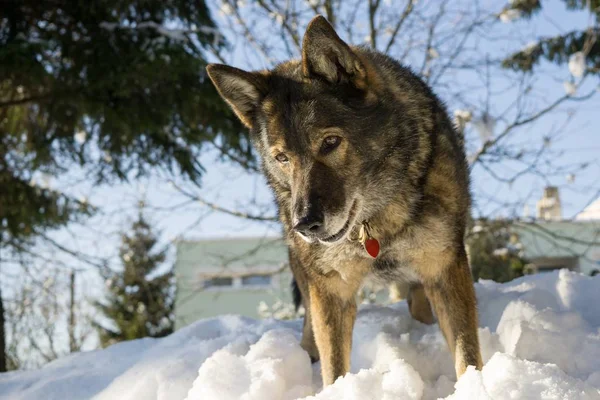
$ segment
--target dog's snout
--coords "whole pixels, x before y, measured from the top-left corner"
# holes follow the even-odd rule
[[[318,235],[323,231],[324,222],[323,213],[319,212],[309,212],[308,214],[302,217],[296,219],[296,222],[293,229],[298,232],[305,236],[310,237]]]

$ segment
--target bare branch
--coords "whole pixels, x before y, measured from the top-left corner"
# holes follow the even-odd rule
[[[241,26],[245,37],[251,45],[255,47],[261,54],[263,58],[269,62],[270,64],[274,64],[274,60],[269,56],[269,52],[267,48],[257,40],[247,24],[245,19],[241,15],[238,10],[236,6],[230,4],[233,10],[233,14],[235,18],[237,23]]]
[[[442,65],[436,75],[435,79],[431,79],[431,85],[435,86],[450,66],[452,66],[457,57],[462,53],[466,44],[468,39],[478,26],[479,27],[489,20],[485,17],[484,19],[477,21],[473,23],[466,29],[464,34],[455,49],[451,53],[451,55],[447,62]],[[490,61],[486,59],[486,64]]]
[[[369,37],[370,44],[373,49],[377,49],[376,38],[377,40],[377,30],[375,26],[375,18],[378,8],[380,4],[380,0],[369,0],[369,8],[368,6],[369,13],[369,17],[370,39]]]
[[[408,0],[407,4],[402,13],[395,26],[391,36],[385,48],[384,53],[388,53],[394,44],[397,36],[404,23],[408,17],[412,12],[415,0]]]
[[[226,157],[232,161],[238,164],[243,168],[248,171],[259,173],[261,172],[260,169],[253,165],[252,165],[246,160],[228,151],[222,146],[218,144],[214,141],[211,141],[212,145],[221,153],[221,155]]]
[[[246,219],[255,221],[270,222],[277,222],[278,218],[274,216],[264,216],[251,214],[235,210],[231,210],[220,206],[204,199],[185,190],[176,184],[172,181],[170,181],[174,188],[187,197],[196,201],[203,205],[207,206],[213,210],[221,212],[230,215]]]
[[[68,248],[62,245],[54,240],[44,233],[39,233],[39,237],[43,238],[45,241],[61,251],[68,254],[85,263],[91,266],[99,268],[104,268],[106,260],[101,258],[88,255],[82,253]],[[93,262],[92,258],[96,258],[98,260]]]
[[[289,22],[289,15],[286,7],[285,14],[283,14],[280,9],[276,10],[270,6],[263,0],[258,0],[258,5],[262,7],[266,11],[270,14],[278,15],[282,17],[281,24],[282,26],[292,40],[292,41],[298,53],[301,49],[301,40],[299,35],[297,31],[293,29]],[[284,42],[288,42],[283,38]]]
[[[559,98],[549,105],[529,117],[522,119],[518,119],[509,125],[497,136],[492,140],[487,141],[476,154],[473,155],[470,163],[471,167],[479,161],[490,149],[503,139],[515,128],[529,123],[534,121],[548,113],[567,100],[576,101],[582,101],[591,98],[596,93],[596,89],[583,96],[579,97],[574,97],[570,95],[565,95]]]
[[[42,100],[45,100],[51,97],[51,94],[44,94],[42,95],[41,95],[26,97],[14,100],[0,102],[0,108],[14,106]]]
[[[333,27],[335,28],[337,22],[336,20],[334,11],[333,6],[333,0],[325,0],[324,2],[324,6],[326,13],[326,17]]]
[[[446,4],[449,2],[446,0],[440,6],[439,12],[436,15],[434,19],[429,26],[425,52],[423,63],[420,69],[420,75],[424,77],[427,82],[429,79],[429,71],[428,73],[429,64],[432,58],[432,48],[433,42],[435,35],[435,31],[442,17],[445,13]]]

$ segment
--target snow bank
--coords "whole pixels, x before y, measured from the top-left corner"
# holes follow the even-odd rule
[[[199,371],[199,375],[188,395],[187,399],[253,400],[272,399],[292,400],[312,394],[312,370],[309,356],[299,345],[297,338],[291,330],[276,329],[266,332],[257,343],[251,346],[242,346],[230,347],[218,351],[202,364]]]
[[[100,351],[76,354],[54,362],[37,371],[14,372],[0,375],[0,399],[23,400],[46,399],[147,400],[281,400],[302,398],[306,400],[433,399],[600,399],[600,277],[591,278],[566,271],[524,277],[507,284],[485,281],[475,284],[479,301],[481,347],[485,364],[482,372],[471,369],[455,383],[453,362],[437,325],[427,326],[411,319],[405,303],[401,302],[388,307],[364,306],[360,309],[354,331],[351,372],[322,391],[318,363],[312,366],[308,356],[299,346],[301,321],[254,320],[233,315],[200,321],[163,339],[144,339],[116,345]]]

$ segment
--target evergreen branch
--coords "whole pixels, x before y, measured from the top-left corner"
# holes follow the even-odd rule
[[[38,101],[47,99],[51,97],[51,94],[42,94],[44,95],[31,96],[13,100],[0,102],[0,108],[14,106]]]

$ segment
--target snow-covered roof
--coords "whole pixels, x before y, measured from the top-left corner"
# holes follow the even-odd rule
[[[596,200],[588,206],[580,213],[575,216],[575,220],[600,220],[600,198]]]

